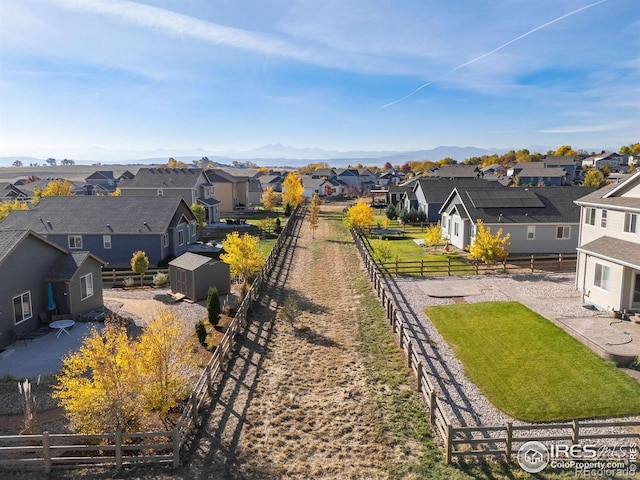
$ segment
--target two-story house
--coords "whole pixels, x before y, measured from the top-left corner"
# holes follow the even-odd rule
[[[172,196],[182,198],[188,206],[196,202],[202,204],[205,208],[205,222],[210,223],[217,223],[220,219],[220,202],[215,197],[215,187],[209,183],[201,168],[162,168],[140,168],[133,178],[123,179],[119,186],[122,196]]]
[[[30,230],[18,229],[14,230],[0,230],[0,277],[3,281],[0,297],[0,349],[14,342],[17,336],[25,335],[42,325],[41,314],[48,320],[46,308],[54,305],[56,313],[75,319],[103,305],[101,273],[102,261],[87,251],[68,251]]]
[[[0,224],[0,230],[29,229],[41,235],[51,242],[69,251],[88,251],[108,263],[109,267],[129,267],[133,251],[142,250],[147,254],[151,266],[158,266],[186,252],[188,248],[196,239],[196,218],[183,199],[175,196],[159,197],[141,196],[137,197],[85,196],[53,196],[43,198],[38,204],[29,210],[12,211]]]
[[[216,198],[220,203],[219,206],[221,212],[232,212],[236,210],[244,210],[249,203],[249,177],[243,176],[236,176],[226,172],[221,169],[205,169],[204,174],[209,184],[214,187]]]
[[[611,309],[640,311],[640,171],[618,183],[607,186],[580,198],[575,202],[581,209],[580,239],[578,249],[578,259],[576,277],[576,289],[582,293],[584,303],[593,305],[603,310]]]

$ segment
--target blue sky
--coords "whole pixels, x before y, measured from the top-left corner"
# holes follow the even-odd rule
[[[20,155],[79,159],[108,160],[245,150],[272,143],[337,150],[414,150],[446,145],[504,148],[555,147],[566,144],[588,149],[615,148],[640,141],[640,2],[636,0],[340,0],[336,1],[284,0],[158,0],[138,1],[106,0],[0,0],[0,156]]]

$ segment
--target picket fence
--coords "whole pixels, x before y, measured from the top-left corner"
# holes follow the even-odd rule
[[[417,379],[417,388],[428,410],[430,422],[435,432],[443,441],[446,463],[465,457],[488,458],[502,457],[508,461],[512,461],[520,446],[529,441],[536,440],[542,442],[548,441],[563,442],[575,445],[580,442],[628,439],[629,442],[640,443],[640,421],[575,421],[562,423],[514,425],[510,423],[503,425],[472,426],[468,427],[455,426],[453,420],[448,417],[445,405],[438,395],[436,388],[430,380],[414,339],[400,314],[401,310],[385,287],[384,275],[372,257],[360,234],[356,229],[351,229],[352,236],[374,290],[386,312],[386,317],[405,357],[409,368],[413,371]],[[608,429],[606,433],[601,433],[604,427]]]
[[[55,467],[114,466],[118,469],[125,465],[144,463],[164,464],[176,467],[180,465],[180,451],[188,437],[198,428],[203,405],[211,398],[214,387],[233,356],[237,336],[247,325],[249,310],[259,296],[263,283],[271,274],[285,242],[290,241],[291,232],[302,219],[306,207],[301,205],[292,214],[273,247],[263,267],[254,280],[223,337],[194,386],[180,418],[173,429],[166,431],[125,433],[120,431],[93,435],[75,434],[53,434],[45,431],[42,435],[24,435],[0,436],[0,468],[43,469],[47,474]]]

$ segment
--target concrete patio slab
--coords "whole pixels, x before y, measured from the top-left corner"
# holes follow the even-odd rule
[[[51,331],[40,337],[24,342],[20,341],[13,344],[6,349],[0,363],[0,378],[7,376],[18,378],[30,378],[34,379],[40,376],[44,377],[58,372],[62,366],[62,359],[67,353],[78,350],[84,338],[88,335],[93,327],[103,329],[103,323],[76,323],[69,331],[69,336],[63,332],[58,336],[56,331]]]

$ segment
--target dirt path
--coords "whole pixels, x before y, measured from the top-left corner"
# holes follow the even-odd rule
[[[219,401],[212,410],[209,422],[192,446],[189,465],[179,473],[185,478],[387,478],[392,461],[392,450],[385,444],[375,407],[375,394],[368,385],[364,365],[357,348],[357,301],[349,286],[349,273],[344,255],[345,244],[336,240],[336,223],[323,220],[316,232],[314,240],[306,222],[300,230],[291,265],[283,264],[262,305],[252,316],[254,320],[231,373],[220,386]],[[280,318],[278,312],[285,299],[294,296],[300,307],[300,314],[292,325]],[[324,207],[325,213],[338,212],[340,207]]]

